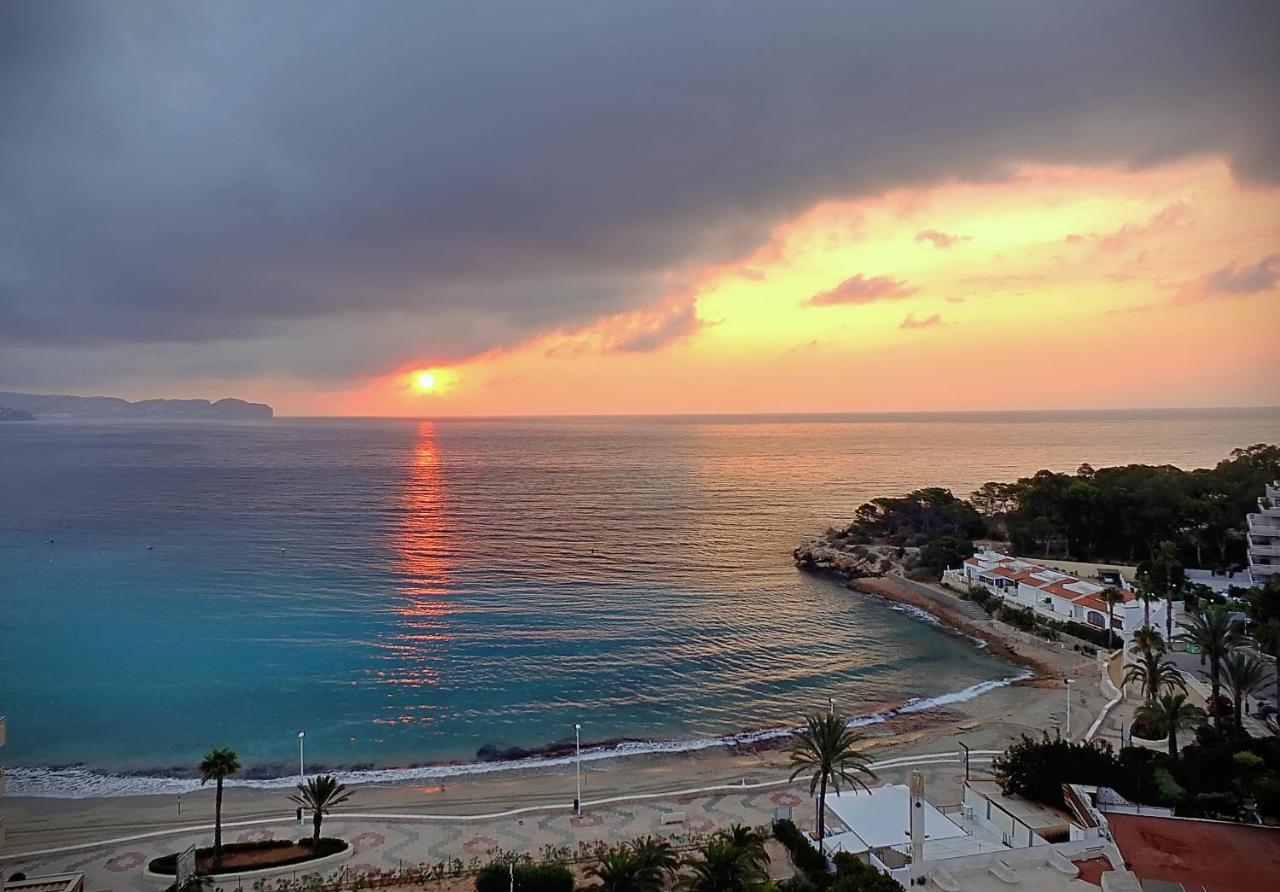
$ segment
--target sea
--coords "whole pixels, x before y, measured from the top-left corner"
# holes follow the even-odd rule
[[[983,483],[1052,470],[1135,462],[1210,467],[1237,447],[1280,440],[1280,409],[818,416],[740,416],[411,420],[282,418],[263,423],[42,422],[0,425],[0,715],[7,715],[7,739],[0,752],[12,795],[76,797],[181,791],[195,786],[194,765],[211,746],[232,747],[246,767],[240,783],[268,787],[293,785],[302,759],[307,773],[335,769],[349,782],[411,780],[563,762],[579,730],[585,760],[630,753],[692,750],[777,736],[832,699],[862,723],[971,698],[1016,678],[1018,670],[925,618],[794,568],[790,552],[802,540],[849,521],[860,502],[932,485],[966,494]]]

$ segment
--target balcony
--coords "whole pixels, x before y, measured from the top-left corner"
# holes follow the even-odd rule
[[[1266,516],[1257,514],[1249,514],[1247,517],[1247,527],[1250,533],[1255,533],[1280,537],[1280,520],[1276,520]]]
[[[1251,535],[1249,539],[1248,549],[1251,555],[1274,557],[1280,557],[1280,541],[1261,541],[1256,539]]]

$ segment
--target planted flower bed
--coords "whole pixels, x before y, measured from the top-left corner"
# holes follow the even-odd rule
[[[314,848],[310,837],[298,840],[273,840],[227,844],[222,847],[222,862],[220,867],[214,868],[213,847],[199,848],[196,853],[196,869],[198,873],[212,875],[235,873],[301,864],[343,852],[350,846],[342,839],[323,837]],[[153,873],[164,875],[176,875],[177,852],[151,860],[148,869]]]

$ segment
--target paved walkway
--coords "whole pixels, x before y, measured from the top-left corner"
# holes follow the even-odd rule
[[[814,808],[805,782],[766,782],[751,788],[665,794],[587,805],[581,818],[564,809],[532,811],[493,818],[463,819],[456,816],[365,815],[335,816],[324,821],[324,833],[350,840],[355,852],[342,866],[359,873],[459,859],[467,866],[480,866],[504,850],[539,856],[551,848],[560,857],[599,842],[627,840],[649,834],[674,838],[676,844],[694,842],[697,837],[737,822],[755,827],[771,824],[778,807],[791,807],[793,819],[802,829],[812,829]],[[185,832],[115,840],[67,851],[0,859],[0,872],[7,876],[19,870],[29,875],[71,872],[85,873],[85,892],[154,892],[141,875],[146,863],[160,855],[211,843],[211,827]],[[882,783],[901,782],[912,769],[923,770],[934,792],[957,791],[963,771],[958,755],[942,753],[899,757],[873,763]],[[225,842],[296,838],[310,834],[310,826],[288,821],[223,825]],[[989,763],[993,750],[975,750],[974,770]],[[237,888],[229,882],[222,889]]]
[[[486,863],[501,850],[533,853],[535,857],[546,848],[577,850],[579,844],[632,838],[647,834],[683,837],[706,833],[735,822],[761,826],[771,822],[777,806],[792,806],[797,823],[806,829],[813,823],[807,791],[798,786],[711,795],[694,795],[589,808],[581,818],[565,812],[519,816],[486,821],[351,820],[336,816],[325,821],[324,833],[349,839],[356,852],[343,866],[355,871],[385,870],[425,862],[429,864],[456,858],[466,863]],[[149,889],[141,874],[146,863],[154,857],[182,849],[191,844],[209,845],[210,832],[202,831],[30,859],[4,861],[4,875],[19,871],[29,874],[84,872],[86,892],[142,892]],[[224,829],[225,842],[294,838],[310,834],[310,824],[285,823]],[[663,823],[674,813],[684,813],[683,823]]]

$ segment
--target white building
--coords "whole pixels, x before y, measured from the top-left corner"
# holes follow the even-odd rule
[[[1126,640],[1142,625],[1147,611],[1136,591],[1116,573],[1115,577],[1124,600],[1110,608],[1100,595],[1108,586],[1101,581],[1085,580],[1033,562],[986,549],[980,549],[957,570],[947,570],[943,582],[981,588],[1002,597],[1008,604],[1031,608],[1047,619],[1085,624],[1105,631],[1109,613],[1112,617],[1112,629]],[[1182,607],[1179,601],[1155,600],[1150,603],[1149,614],[1152,625],[1164,627],[1171,611],[1174,624],[1181,617]]]
[[[1280,482],[1265,487],[1265,493],[1258,501],[1259,513],[1247,515],[1248,550],[1250,575],[1255,585],[1264,586],[1274,577],[1280,574]]]
[[[822,846],[830,857],[843,851],[887,872],[904,887],[924,886],[951,892],[981,892],[1005,889],[1012,885],[1044,892],[1097,892],[1101,878],[1108,875],[1113,883],[1121,877],[1122,861],[1116,848],[1098,833],[1076,825],[1069,814],[1002,794],[993,782],[965,782],[963,801],[959,805],[936,807],[925,799],[923,778],[913,771],[909,785],[888,785],[865,791],[853,790],[827,795],[826,806],[828,826],[833,830]]]

